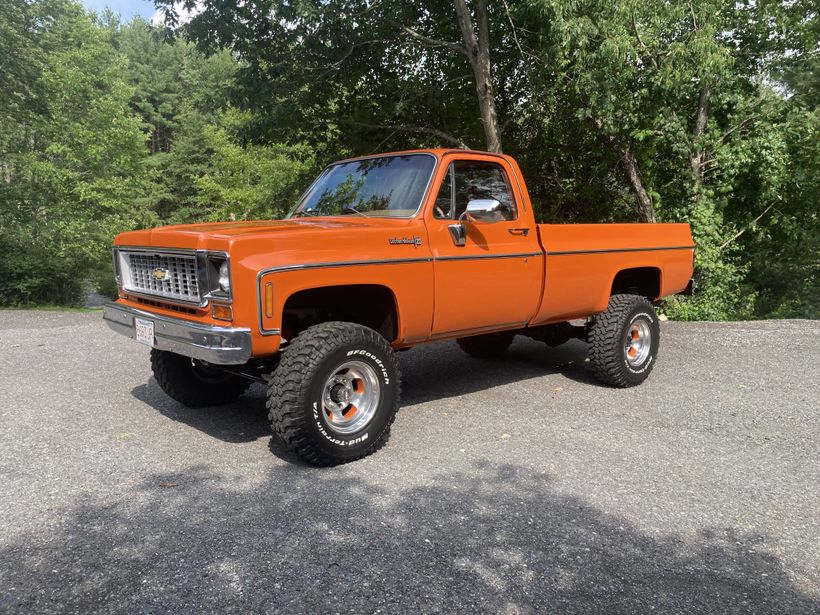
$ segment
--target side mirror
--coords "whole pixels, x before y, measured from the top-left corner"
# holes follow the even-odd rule
[[[467,233],[464,224],[465,217],[473,221],[495,221],[493,214],[503,208],[502,204],[496,199],[471,199],[468,203],[465,211],[460,215],[457,223],[448,225],[448,229],[451,235],[454,245],[461,247],[465,245]]]
[[[496,199],[489,198],[491,199],[472,199],[468,202],[466,210],[462,215],[462,217],[467,216],[475,220],[490,219],[492,214],[502,209],[502,204]]]

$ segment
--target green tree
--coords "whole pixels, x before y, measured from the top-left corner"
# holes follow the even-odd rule
[[[151,215],[133,206],[133,199],[138,189],[141,165],[146,153],[140,123],[127,107],[132,91],[122,77],[125,59],[111,48],[107,29],[89,18],[76,3],[60,0],[46,0],[38,3],[14,2],[14,10],[0,14],[0,31],[14,31],[28,59],[26,63],[10,62],[2,68],[12,83],[25,83],[25,87],[3,98],[0,162],[4,176],[0,186],[0,250],[5,256],[0,262],[0,304],[20,304],[45,302],[72,303],[79,299],[83,285],[94,270],[109,259],[108,247],[115,231],[152,222]]]
[[[215,221],[281,218],[291,209],[314,170],[315,166],[311,151],[304,146],[258,145],[251,144],[243,147],[236,143],[225,128],[208,125],[204,132],[204,140],[211,154],[208,171],[194,180],[198,191],[195,199],[197,213]],[[242,119],[235,113],[229,113],[228,126]]]
[[[753,269],[760,266],[749,258],[757,234],[741,231],[746,224],[778,224],[786,209],[773,206],[783,200],[791,174],[793,138],[786,127],[802,114],[784,120],[801,106],[784,95],[777,71],[786,57],[809,59],[816,53],[807,36],[790,37],[812,22],[808,3],[798,1],[787,6],[772,2],[729,4],[714,0],[696,2],[651,2],[644,0],[562,2],[558,0],[534,0],[516,5],[511,17],[516,26],[534,100],[559,102],[575,116],[562,112],[544,115],[544,131],[552,135],[557,130],[610,148],[632,190],[636,214],[642,221],[675,220],[691,222],[698,249],[698,276],[702,293],[694,300],[674,303],[672,314],[688,318],[747,317],[753,315],[760,282]],[[807,191],[794,195],[796,208],[816,227],[813,196]],[[563,164],[561,147],[540,156],[557,165]],[[578,173],[576,168],[557,168],[556,176]],[[623,211],[623,203],[613,202],[612,212]],[[762,212],[778,212],[778,216],[758,216]],[[586,156],[595,161],[596,153],[588,150]]]

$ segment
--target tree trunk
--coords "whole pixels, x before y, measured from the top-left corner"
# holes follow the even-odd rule
[[[465,50],[472,68],[479,105],[481,117],[486,139],[486,149],[491,152],[501,153],[502,149],[495,104],[495,94],[492,82],[492,69],[490,60],[489,37],[489,27],[487,9],[487,0],[477,0],[476,17],[478,28],[478,35],[465,0],[454,0],[459,26],[462,36]]]
[[[703,163],[706,153],[701,141],[706,127],[709,110],[709,102],[711,91],[711,87],[709,83],[704,83],[701,88],[693,133],[693,142],[692,151],[690,155],[690,166],[694,180],[699,184],[703,178]]]
[[[640,222],[655,223],[656,219],[651,199],[644,187],[636,159],[630,150],[626,147],[613,135],[609,134],[605,134],[610,145],[617,154],[636,197],[636,208]],[[597,128],[603,131],[603,123],[597,118],[593,120]]]
[[[651,199],[648,194],[643,185],[638,166],[633,154],[627,149],[622,149],[619,144],[616,150],[637,198],[637,209],[640,221],[650,223],[656,222],[656,219]]]

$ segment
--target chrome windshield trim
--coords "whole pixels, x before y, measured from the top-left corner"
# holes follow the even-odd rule
[[[107,303],[103,310],[103,319],[112,330],[129,338],[134,338],[134,318],[143,318],[154,322],[155,348],[219,365],[242,365],[250,359],[252,351],[250,329],[208,325],[153,313],[117,303]]]
[[[686,246],[654,247],[613,248],[609,249],[574,250],[568,251],[547,251],[546,256],[558,256],[578,254],[601,254],[608,253],[631,252],[656,251],[685,250],[696,249],[696,245],[690,245]]]
[[[405,219],[413,219],[418,215],[428,197],[433,178],[435,177],[439,163],[439,158],[434,154],[430,152],[410,152],[406,153],[392,153],[371,155],[341,160],[332,163],[325,167],[305,191],[301,194],[296,204],[283,219],[292,219],[295,214],[307,195],[330,168],[336,165],[377,158],[392,157],[421,156],[428,156],[434,158],[434,164],[421,198],[420,202],[413,214],[405,216],[378,216],[378,219],[398,220]],[[311,216],[311,218],[319,219],[344,217],[349,218],[349,215],[323,215],[321,216]]]

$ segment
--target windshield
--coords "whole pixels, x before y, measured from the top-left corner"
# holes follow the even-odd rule
[[[321,216],[354,215],[389,217],[408,217],[414,215],[419,208],[436,163],[434,156],[423,154],[384,156],[334,164],[328,167],[305,194],[293,212],[293,216]]]

